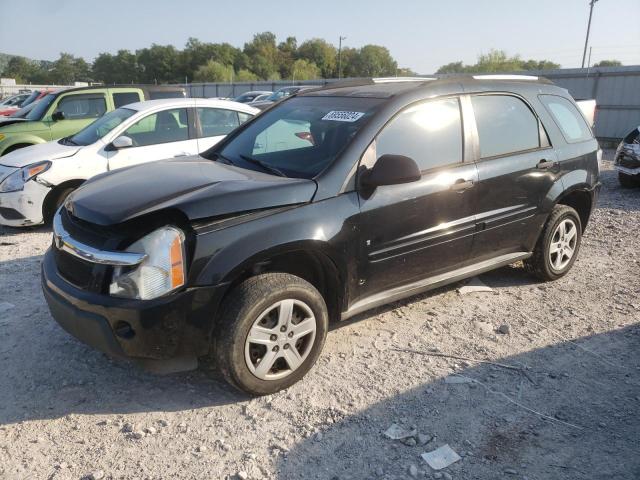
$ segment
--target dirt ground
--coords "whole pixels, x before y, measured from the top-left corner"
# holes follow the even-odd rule
[[[462,295],[455,285],[373,311],[332,329],[319,363],[302,382],[276,395],[254,399],[237,393],[203,367],[192,373],[156,376],[126,363],[113,361],[70,337],[51,318],[40,290],[40,260],[50,241],[50,230],[3,230],[0,239],[0,479],[229,479],[402,479],[406,478],[479,479],[639,479],[640,471],[640,190],[620,189],[610,162],[605,161],[602,174],[604,189],[571,274],[557,282],[540,284],[516,265],[480,276],[495,291]],[[463,458],[440,472],[433,471],[420,455],[447,444]],[[402,442],[382,435],[393,423],[417,430],[416,436]]]

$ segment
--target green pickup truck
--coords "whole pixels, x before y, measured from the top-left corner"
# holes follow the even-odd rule
[[[127,104],[147,100],[166,98],[185,97],[186,93],[183,87],[165,86],[133,86],[85,87],[71,88],[53,92],[43,97],[33,109],[23,118],[8,117],[0,121],[0,157],[19,148],[63,138],[74,134],[106,113]]]

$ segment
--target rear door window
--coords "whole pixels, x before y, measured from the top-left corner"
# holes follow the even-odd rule
[[[481,159],[515,153],[540,148],[540,133],[538,120],[529,107],[519,98],[508,95],[477,95],[471,97],[479,138]]]
[[[113,98],[115,109],[131,103],[135,103],[141,101],[139,93],[135,92],[121,92],[117,93],[113,93]]]
[[[104,94],[82,94],[78,95],[72,95],[61,98],[55,111],[64,113],[64,118],[70,120],[92,118],[100,118],[106,111],[106,103]]]
[[[591,139],[592,137],[591,131],[582,115],[574,104],[567,99],[563,97],[552,95],[540,95],[539,97],[553,118],[568,143],[573,143]]]
[[[229,133],[239,126],[240,122],[239,121],[237,112],[232,110],[216,108],[197,108],[197,113],[200,124],[202,137],[207,137],[225,135]]]
[[[402,155],[412,158],[422,171],[462,162],[463,157],[462,128],[459,100],[455,97],[446,99],[430,101],[409,107],[397,115],[379,134],[376,141],[376,159],[385,154]]]

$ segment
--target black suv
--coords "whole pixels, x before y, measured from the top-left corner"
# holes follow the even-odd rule
[[[574,262],[599,189],[598,143],[568,92],[536,77],[478,76],[443,79],[392,79],[331,86],[295,95],[244,124],[204,155],[158,162],[100,175],[75,191],[54,218],[54,242],[43,259],[43,289],[53,316],[71,335],[109,354],[175,370],[196,366],[196,358],[211,354],[230,383],[254,395],[275,392],[298,381],[319,358],[330,321],[348,318],[369,309],[521,260],[539,278],[552,281],[566,274]]]

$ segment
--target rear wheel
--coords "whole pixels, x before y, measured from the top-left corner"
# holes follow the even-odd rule
[[[571,268],[576,260],[581,242],[581,235],[582,229],[579,214],[572,208],[565,205],[556,205],[552,211],[545,225],[531,257],[525,263],[528,269],[540,279],[546,281],[555,280],[565,275]]]
[[[618,171],[618,177],[620,185],[625,188],[631,188],[640,186],[640,175],[629,175]]]
[[[301,379],[317,361],[325,341],[328,325],[328,314],[326,305],[321,295],[311,284],[296,276],[282,273],[268,273],[250,278],[236,287],[224,302],[221,311],[221,318],[214,342],[214,353],[215,359],[225,379],[238,388],[253,395],[263,395],[273,393],[288,387]]]

